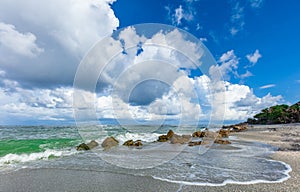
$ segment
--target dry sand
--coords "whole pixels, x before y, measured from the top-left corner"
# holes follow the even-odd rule
[[[272,158],[289,164],[292,168],[289,179],[281,183],[275,183],[269,184],[263,183],[246,185],[228,184],[225,186],[214,187],[208,186],[179,186],[181,185],[156,180],[150,177],[140,177],[128,175],[103,172],[72,170],[46,169],[23,169],[10,173],[0,174],[0,191],[6,192],[13,191],[201,191],[216,192],[220,191],[229,192],[300,192],[300,153],[299,149],[300,139],[300,123],[293,125],[276,125],[258,126],[250,127],[248,131],[232,134],[241,139],[251,141],[255,141],[267,143],[278,147],[280,150],[273,154]]]

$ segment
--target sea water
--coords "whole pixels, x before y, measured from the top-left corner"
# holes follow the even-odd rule
[[[246,142],[234,137],[229,137],[233,144],[226,146],[216,144],[208,147],[202,146],[197,146],[191,147],[184,145],[176,145],[168,143],[161,143],[155,142],[160,134],[165,133],[170,129],[174,130],[177,134],[187,134],[190,130],[188,126],[179,129],[175,126],[171,126],[167,125],[154,129],[150,126],[144,126],[143,129],[156,130],[151,132],[134,132],[130,131],[126,128],[116,125],[100,125],[81,128],[77,126],[0,126],[0,172],[4,173],[9,171],[13,171],[24,168],[53,168],[98,171],[103,171],[124,174],[129,174],[143,176],[150,176],[156,179],[189,185],[210,185],[215,186],[230,183],[246,184],[263,182],[267,183],[280,182],[289,178],[288,174],[291,170],[290,166],[282,162],[270,159],[270,154],[274,152],[276,148],[266,144],[254,142]],[[106,151],[99,147],[94,151],[76,151],[75,147],[88,137],[101,143],[107,136],[114,136],[119,142],[119,146],[111,150]],[[130,139],[136,140],[141,139],[144,145],[140,148],[129,148],[121,145],[122,143]],[[135,130],[140,126],[132,126],[131,130]],[[204,128],[200,126],[196,129]]]

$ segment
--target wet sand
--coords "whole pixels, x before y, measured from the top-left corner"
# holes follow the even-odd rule
[[[291,177],[287,180],[283,182],[270,184],[264,183],[244,185],[232,184],[228,184],[224,186],[213,187],[209,186],[191,186],[175,184],[157,180],[150,177],[142,177],[123,174],[104,172],[73,170],[51,169],[23,169],[9,173],[0,174],[0,191],[6,192],[13,191],[203,191],[214,192],[218,191],[243,192],[270,192],[300,192],[300,153],[299,149],[300,139],[300,123],[293,125],[275,125],[257,126],[249,127],[249,131],[231,134],[243,140],[267,143],[278,147],[280,149],[272,155],[272,159],[282,161],[290,165],[293,171],[289,173]]]
[[[288,125],[257,125],[250,127],[247,131],[243,132],[235,133],[231,134],[243,140],[250,141],[254,141],[271,144],[272,145],[278,147],[278,151],[275,152],[271,157],[272,159],[282,161],[290,165],[292,170],[289,174],[291,177],[287,180],[280,183],[263,183],[246,185],[228,184],[226,186],[216,187],[210,187],[206,186],[202,187],[194,186],[184,186],[182,191],[206,191],[211,192],[215,191],[226,192],[287,192],[300,192],[300,129],[300,124],[290,124]]]

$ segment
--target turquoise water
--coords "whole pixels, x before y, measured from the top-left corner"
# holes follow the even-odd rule
[[[76,127],[63,127],[41,126],[0,126],[0,158],[8,154],[28,154],[47,151],[45,150],[50,149],[62,149],[66,148],[73,147],[81,141],[81,139],[77,131]]]
[[[73,126],[0,126],[0,171],[9,171],[22,168],[45,168],[78,169],[94,171],[105,171],[143,176],[150,176],[154,178],[170,182],[180,183],[190,185],[223,185],[227,183],[241,183],[246,184],[262,182],[280,182],[289,178],[288,172],[291,171],[290,166],[282,162],[272,160],[268,157],[277,149],[272,146],[260,143],[248,142],[241,141],[236,138],[231,137],[232,144],[228,147],[218,145],[214,145],[208,149],[203,146],[197,147],[187,147],[183,145],[174,145],[167,143],[155,143],[159,135],[166,132],[171,129],[180,134],[192,133],[195,127],[184,126],[179,128],[175,126],[140,126],[122,127],[115,125],[98,126],[83,126],[79,127]],[[76,151],[75,148],[79,143],[93,139],[100,143],[108,136],[113,136],[120,141],[120,146],[112,150],[105,151],[100,147],[93,151]],[[129,139],[137,140],[141,139],[144,145],[141,149],[134,149],[122,146],[122,143]],[[199,127],[195,129],[200,129],[204,127]]]

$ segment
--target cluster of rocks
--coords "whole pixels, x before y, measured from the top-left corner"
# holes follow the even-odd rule
[[[115,139],[115,138],[111,136],[112,137],[108,137],[102,142],[101,146],[106,150],[119,145],[119,141]],[[99,144],[94,140],[92,140],[92,141],[86,144],[84,143],[82,143],[75,148],[78,150],[90,150],[98,146]],[[129,140],[123,143],[124,147],[125,146],[131,147],[129,146],[139,147],[143,145],[141,141],[142,140],[135,140],[137,141]]]
[[[232,143],[228,140],[227,139],[225,140],[222,138],[228,138],[230,130],[228,129],[220,129],[219,131],[215,132],[210,131],[207,129],[203,131],[198,131],[193,133],[192,135],[193,137],[197,137],[202,138],[202,141],[197,141],[191,142],[188,144],[189,146],[202,145],[200,144],[204,145],[208,144],[213,138],[214,143],[219,144],[230,144]]]
[[[209,131],[210,130],[206,129],[203,131],[197,131],[195,132],[191,135],[178,135],[173,132],[173,130],[169,130],[167,134],[165,135],[160,135],[158,138],[157,142],[168,142],[172,144],[188,144],[188,146],[205,145],[209,144],[209,143],[213,142],[217,144],[231,144],[231,142],[227,139],[223,139],[229,137],[230,132],[237,132],[247,130],[248,123],[242,123],[238,124],[229,126],[223,126],[219,131],[215,132]],[[119,145],[119,141],[118,141],[113,137],[107,137],[102,143],[101,145],[104,149],[108,149],[112,147],[117,146]],[[90,150],[98,146],[99,145],[96,141],[92,140],[91,142],[87,143],[88,144],[83,143],[77,146],[77,150]],[[143,146],[143,144],[141,140],[128,140],[123,143],[123,146],[134,147],[139,147]],[[200,141],[192,141],[193,138],[202,138],[202,140]]]
[[[238,124],[226,126],[223,126],[222,129],[228,129],[230,133],[231,132],[237,132],[244,131],[248,129],[248,123],[240,123]]]
[[[128,146],[133,146],[138,147],[143,145],[141,141],[142,140],[135,140],[137,141],[129,140],[125,142],[124,143],[123,145],[126,146],[130,147]]]
[[[165,142],[170,141],[171,144],[183,144],[188,143],[191,139],[192,137],[189,135],[178,135],[173,132],[173,130],[169,130],[167,134],[165,135],[163,135],[159,136],[158,140],[156,141],[161,142]]]

